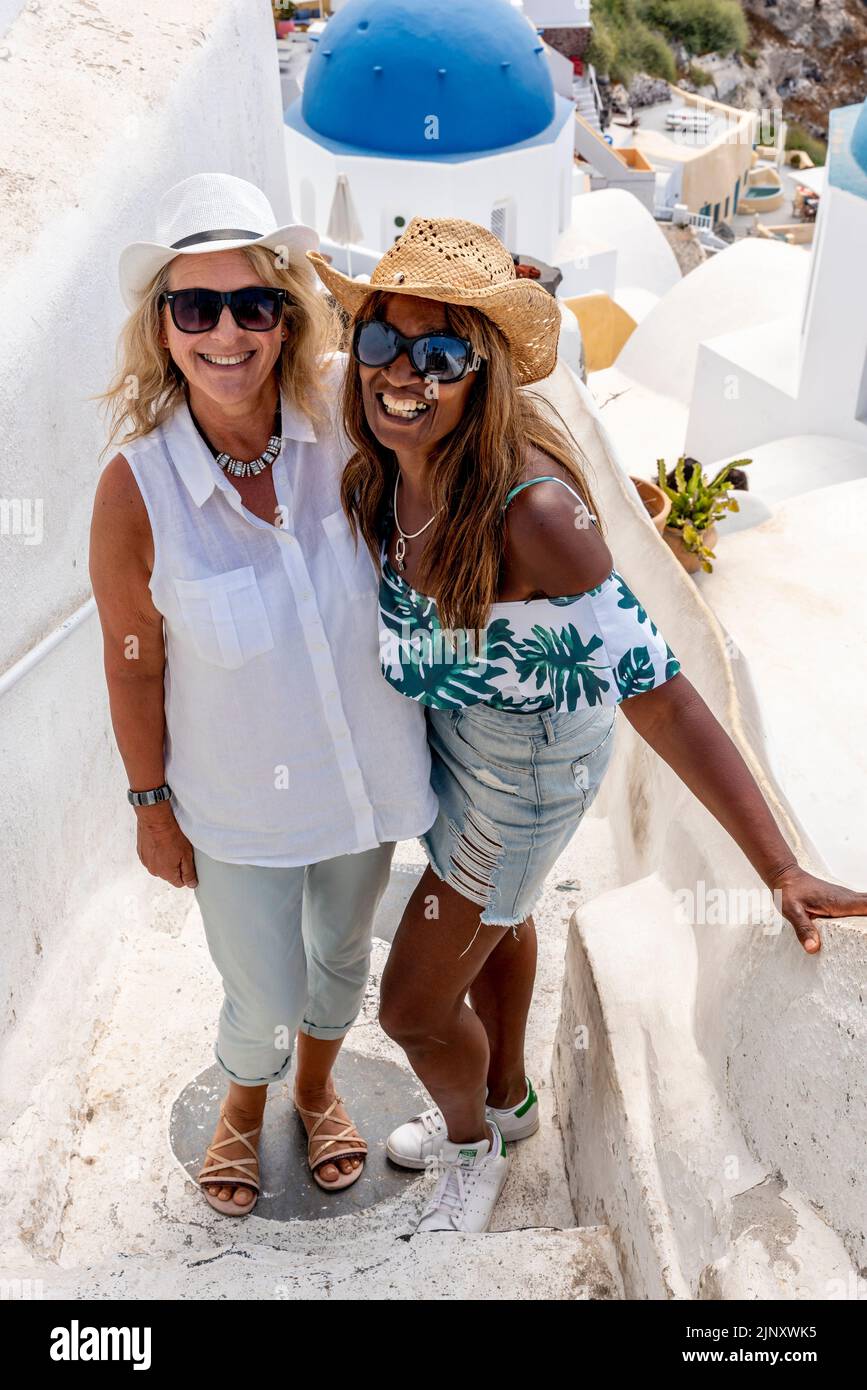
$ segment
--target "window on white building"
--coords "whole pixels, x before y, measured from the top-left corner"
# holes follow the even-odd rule
[[[514,212],[512,199],[507,198],[499,201],[493,205],[490,220],[490,229],[508,249],[512,249],[511,244],[514,238]]]

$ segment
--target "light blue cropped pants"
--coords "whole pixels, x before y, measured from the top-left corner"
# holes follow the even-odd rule
[[[363,852],[335,857],[312,865],[281,868],[226,863],[194,850],[198,884],[194,891],[201,912],[209,951],[222,978],[224,991],[214,1055],[226,1077],[242,1085],[261,1085],[282,1079],[290,1066],[295,1035],[299,1029],[314,1038],[336,1039],[345,1035],[360,1011],[368,978],[374,916],[388,882],[394,845],[393,841]]]

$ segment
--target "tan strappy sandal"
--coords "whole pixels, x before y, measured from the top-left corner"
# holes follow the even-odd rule
[[[333,1182],[326,1182],[318,1176],[318,1168],[326,1162],[334,1162],[340,1157],[366,1156],[368,1152],[367,1142],[361,1137],[353,1123],[349,1120],[338,1133],[328,1136],[318,1135],[317,1131],[325,1121],[332,1118],[332,1113],[337,1106],[343,1103],[342,1097],[336,1096],[325,1112],[316,1112],[305,1109],[295,1102],[295,1107],[305,1119],[313,1119],[317,1122],[308,1133],[308,1163],[314,1179],[322,1189],[328,1191],[344,1189],[356,1182],[363,1172],[364,1164],[359,1164],[358,1168],[340,1176]],[[339,1120],[335,1119],[335,1123],[344,1124]]]
[[[224,1113],[225,1103],[220,1106],[220,1118],[232,1134],[206,1149],[206,1163],[196,1178],[202,1189],[205,1200],[216,1210],[229,1216],[247,1216],[257,1204],[260,1187],[258,1176],[246,1172],[246,1165],[255,1164],[258,1173],[259,1162],[257,1152],[249,1141],[251,1136],[259,1135],[262,1124],[242,1135],[237,1131]],[[252,1201],[246,1206],[242,1207],[234,1201],[234,1196],[226,1201],[207,1192],[205,1182],[216,1183],[221,1181],[237,1186],[248,1186],[254,1188],[255,1194]],[[220,1157],[215,1151],[234,1141],[242,1142],[250,1152],[251,1157],[245,1157],[229,1159]],[[225,1176],[222,1180],[215,1176],[221,1171],[225,1174],[232,1170],[240,1170],[245,1175],[241,1178]],[[208,1165],[207,1160],[215,1160]]]

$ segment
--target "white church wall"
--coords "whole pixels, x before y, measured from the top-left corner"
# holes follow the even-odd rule
[[[287,170],[293,204],[302,220],[310,222],[323,237],[327,227],[338,173],[345,173],[362,231],[359,245],[384,252],[414,216],[460,217],[490,228],[495,209],[503,206],[508,248],[551,262],[568,202],[563,189],[572,190],[571,126],[568,121],[552,143],[505,151],[458,161],[416,160],[333,151],[289,125],[284,126]]]

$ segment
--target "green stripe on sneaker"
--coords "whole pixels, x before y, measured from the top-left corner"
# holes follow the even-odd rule
[[[528,1088],[528,1094],[526,1100],[514,1112],[516,1118],[524,1115],[537,1101],[537,1096],[534,1090],[530,1079],[526,1077]]]

